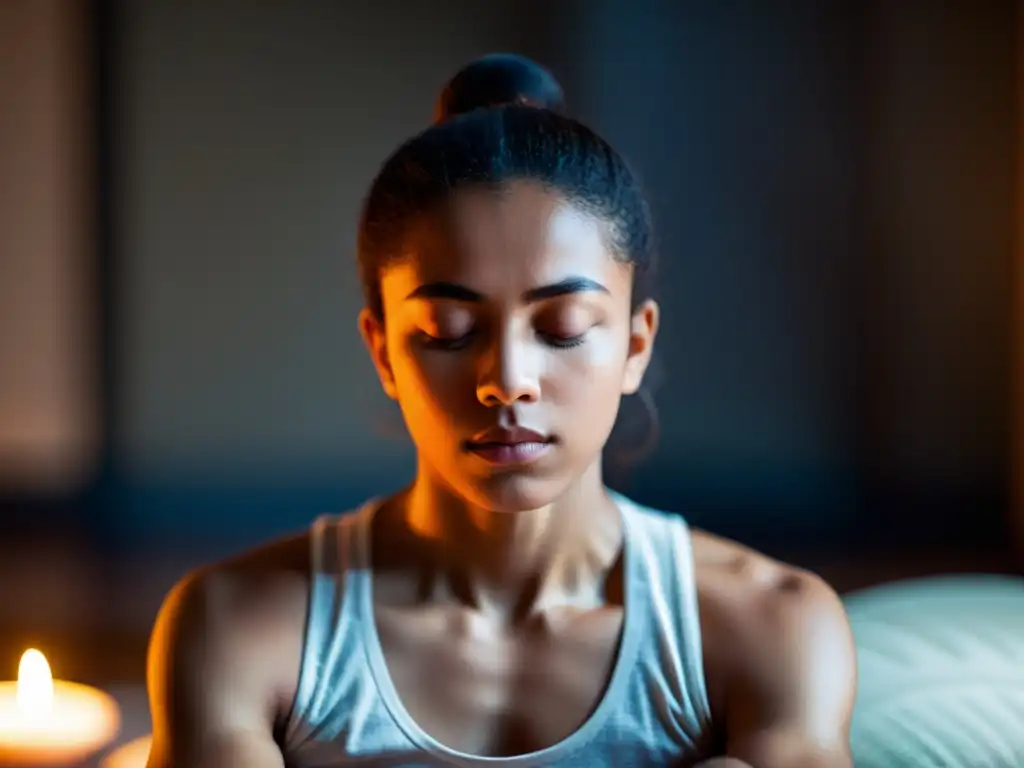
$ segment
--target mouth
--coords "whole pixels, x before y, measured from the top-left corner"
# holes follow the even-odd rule
[[[554,441],[551,437],[529,429],[516,428],[514,429],[495,429],[482,433],[465,443],[466,450],[490,464],[501,466],[526,464],[535,461],[549,451]]]

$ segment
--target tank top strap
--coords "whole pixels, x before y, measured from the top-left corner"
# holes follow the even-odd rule
[[[325,515],[314,521],[309,531],[310,561],[310,578],[302,661],[296,693],[285,730],[285,748],[297,746],[311,737],[310,725],[322,722],[338,709],[346,694],[345,679],[362,659],[359,649],[362,636],[356,614],[352,608],[359,578],[366,578],[357,565],[366,559],[360,551],[363,538],[361,529],[365,516],[361,511],[340,515]]]
[[[691,528],[683,517],[677,516],[670,524],[672,545],[671,562],[675,563],[674,578],[677,589],[676,625],[681,646],[681,669],[687,691],[687,698],[693,708],[691,715],[695,722],[700,723],[702,730],[709,730],[712,717],[707,692],[704,664],[703,636],[701,628],[698,587]]]
[[[675,709],[679,728],[693,738],[710,730],[711,715],[706,686],[698,593],[691,529],[682,516],[653,510],[622,497],[617,497],[635,541],[634,548],[645,576],[646,598],[642,604],[651,630],[651,642],[645,643],[642,650],[645,665],[659,670]]]

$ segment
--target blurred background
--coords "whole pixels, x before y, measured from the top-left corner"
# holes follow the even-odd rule
[[[380,391],[355,329],[360,297],[353,247],[358,206],[380,162],[399,142],[427,125],[438,89],[461,65],[482,53],[513,50],[548,64],[566,89],[573,112],[608,136],[640,172],[653,205],[661,246],[661,444],[652,457],[619,485],[637,500],[685,514],[693,523],[821,572],[842,590],[925,572],[1021,571],[1024,514],[1016,500],[1024,386],[1016,382],[1023,350],[1019,53],[1022,26],[1016,2],[989,0],[816,1],[462,0],[349,2],[314,0],[0,0],[0,679],[12,676],[27,644],[53,650],[55,672],[97,681],[141,679],[146,638],[162,595],[186,570],[401,486],[411,475],[412,453],[396,411]]]

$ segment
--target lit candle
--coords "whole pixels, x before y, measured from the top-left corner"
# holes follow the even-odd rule
[[[152,741],[152,735],[147,735],[131,741],[110,754],[101,764],[101,768],[146,768],[149,757]]]
[[[65,766],[78,764],[111,742],[120,728],[120,712],[113,698],[99,690],[80,684],[54,680],[46,657],[38,650],[27,650],[21,658],[17,682],[0,682],[0,765],[35,766]]]

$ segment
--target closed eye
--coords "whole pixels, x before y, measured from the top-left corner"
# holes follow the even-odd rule
[[[447,351],[454,351],[465,348],[471,342],[474,335],[472,331],[457,337],[437,337],[422,331],[418,334],[419,341],[425,348],[429,349]]]
[[[555,334],[541,333],[539,334],[545,343],[553,347],[561,349],[568,349],[580,346],[585,342],[585,334],[581,334],[573,336],[562,336]]]
[[[420,343],[425,349],[444,351],[455,351],[467,348],[477,334],[472,331],[457,337],[437,337],[420,330],[417,336]],[[585,343],[586,334],[567,336],[538,332],[538,336],[546,345],[558,349],[572,349]]]

